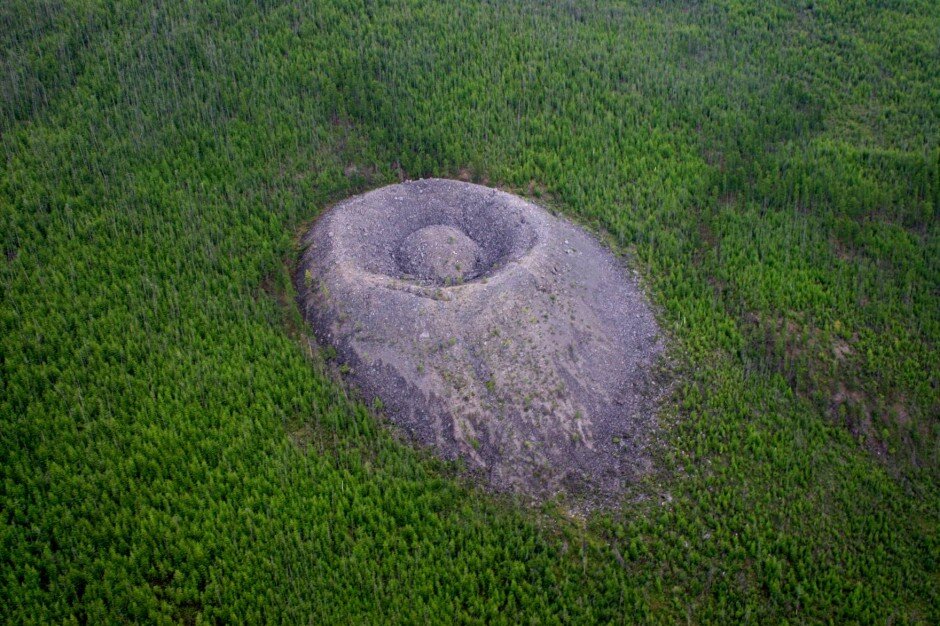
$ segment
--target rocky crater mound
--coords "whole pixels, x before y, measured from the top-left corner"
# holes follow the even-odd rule
[[[583,230],[514,195],[481,186],[433,178],[389,186],[343,201],[324,214],[306,235],[296,282],[302,311],[320,341],[334,347],[367,399],[380,398],[390,419],[447,458],[462,457],[495,487],[541,497],[565,492],[612,499],[650,467],[647,448],[654,431],[655,389],[650,374],[661,351],[658,328],[643,294],[622,263]]]
[[[474,276],[476,268],[481,259],[483,251],[477,243],[460,230],[451,226],[431,225],[420,229],[407,236],[399,249],[399,265],[403,271],[431,284],[450,285]]]

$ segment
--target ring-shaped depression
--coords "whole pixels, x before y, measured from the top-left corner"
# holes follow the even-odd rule
[[[538,231],[523,206],[510,200],[508,196],[483,187],[468,186],[473,192],[468,199],[467,187],[461,188],[462,196],[451,198],[449,193],[435,193],[433,198],[422,197],[423,187],[418,184],[369,194],[370,202],[361,202],[335,215],[334,243],[344,251],[343,257],[365,272],[429,286],[448,287],[492,276],[512,261],[523,257],[538,240]]]

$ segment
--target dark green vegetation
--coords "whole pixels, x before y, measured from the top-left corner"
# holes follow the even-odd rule
[[[938,419],[940,289],[940,4],[931,0],[675,3],[541,2],[341,2],[185,3],[5,2],[0,7],[0,360],[0,619],[7,621],[443,621],[940,622]],[[666,408],[663,475],[637,491],[650,496],[581,524],[482,496],[443,465],[399,443],[331,378],[320,356],[303,352],[285,262],[295,258],[293,233],[332,200],[397,178],[462,175],[529,192],[608,233],[615,246],[632,252],[673,335],[681,381]]]

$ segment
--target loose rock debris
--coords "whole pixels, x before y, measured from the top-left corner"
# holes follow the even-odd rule
[[[498,190],[451,180],[429,179],[388,186],[347,200],[327,211],[307,233],[297,278],[300,305],[320,342],[333,346],[367,399],[380,398],[388,416],[413,437],[448,458],[462,457],[496,488],[545,498],[563,492],[613,497],[650,468],[648,445],[655,427],[655,395],[650,374],[663,350],[659,332],[648,302],[623,263],[580,228],[519,197]]]

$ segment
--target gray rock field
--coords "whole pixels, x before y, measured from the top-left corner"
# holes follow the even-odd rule
[[[661,337],[649,305],[627,266],[584,230],[517,196],[486,187],[451,180],[429,179],[388,186],[345,200],[324,213],[306,235],[297,278],[300,305],[320,344],[333,346],[366,399],[380,398],[390,419],[416,440],[447,458],[461,457],[493,487],[541,498],[563,493],[610,500],[651,468],[649,446],[655,431],[656,388],[651,373],[662,353]]]

